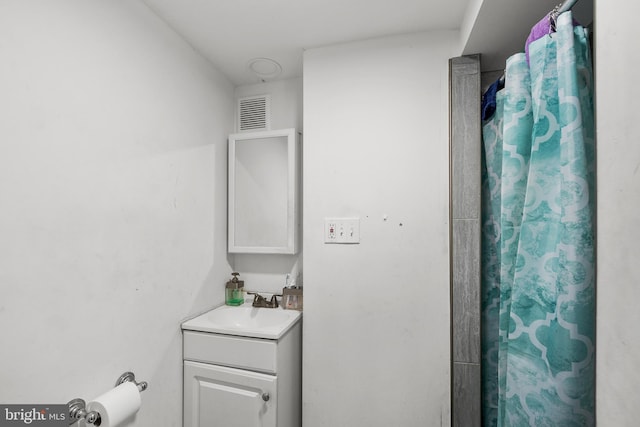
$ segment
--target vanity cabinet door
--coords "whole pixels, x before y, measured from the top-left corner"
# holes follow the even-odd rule
[[[277,376],[197,362],[184,361],[184,427],[210,427],[217,426],[232,427],[276,427],[277,416]]]

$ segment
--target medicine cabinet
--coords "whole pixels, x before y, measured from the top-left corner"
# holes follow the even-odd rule
[[[299,171],[298,150],[298,135],[295,129],[289,129],[233,134],[229,136],[228,217],[228,252],[233,253],[293,254],[297,253]]]

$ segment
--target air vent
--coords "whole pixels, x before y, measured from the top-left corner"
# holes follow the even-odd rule
[[[245,131],[270,130],[270,95],[260,95],[262,96],[257,96],[241,98],[238,101],[238,131]]]

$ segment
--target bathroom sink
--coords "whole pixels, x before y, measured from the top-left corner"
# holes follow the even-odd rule
[[[301,317],[301,312],[294,310],[285,310],[281,308],[257,308],[248,303],[238,306],[221,306],[183,323],[181,329],[188,330],[261,338],[274,339],[280,339]]]

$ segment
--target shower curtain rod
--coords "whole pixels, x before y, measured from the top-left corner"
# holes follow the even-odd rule
[[[565,0],[559,4],[552,10],[548,16],[550,17],[552,31],[556,32],[555,31],[555,22],[559,15],[572,9],[572,7],[580,0]],[[505,78],[504,73],[499,79],[500,84],[504,86]]]
[[[551,31],[554,32],[556,31],[556,23],[558,18],[561,14],[570,10],[576,4],[578,0],[564,0],[563,3],[559,4],[551,11],[549,15],[551,27]]]
[[[565,12],[570,10],[578,1],[579,0],[565,0],[564,2],[560,4],[557,10],[558,15]]]

